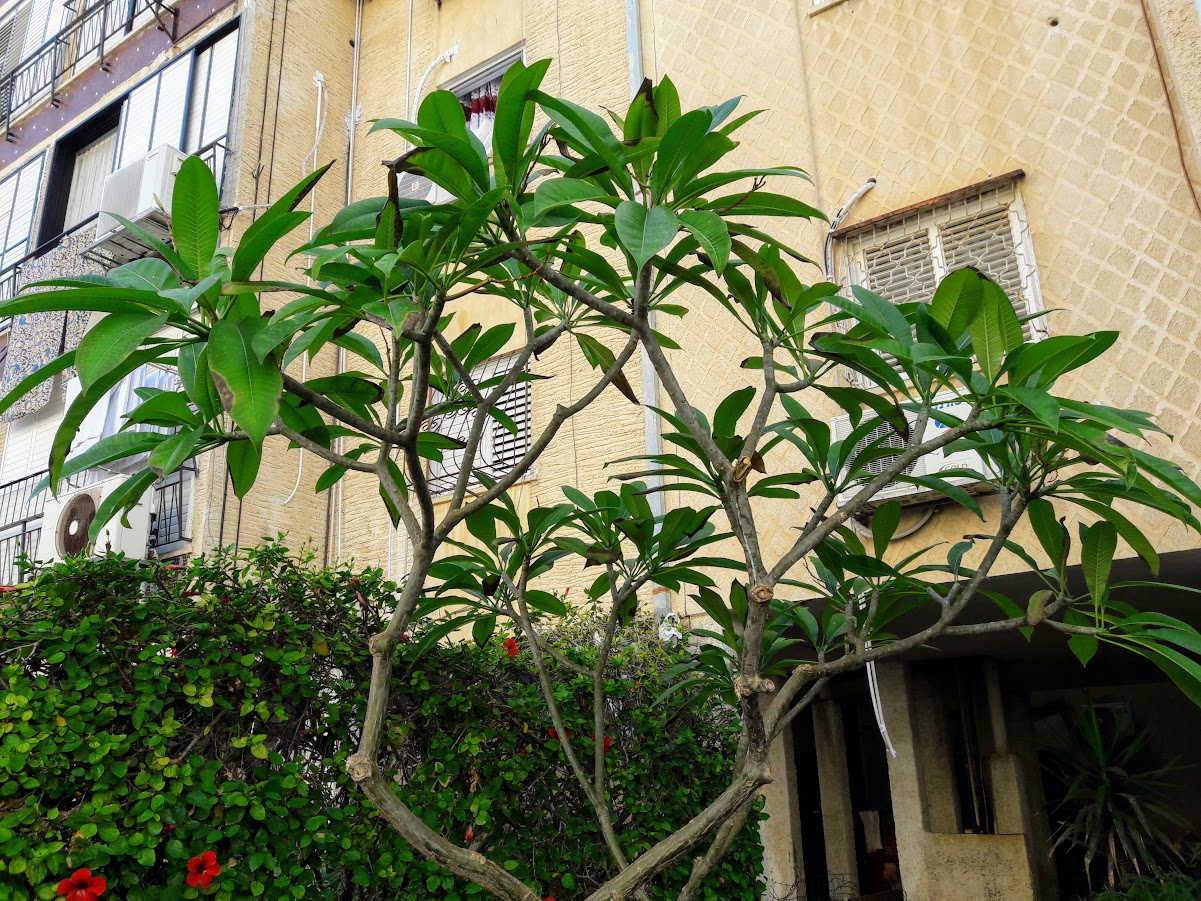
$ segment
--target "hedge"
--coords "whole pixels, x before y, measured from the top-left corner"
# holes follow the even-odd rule
[[[0,597],[0,901],[56,898],[60,881],[83,867],[107,881],[106,898],[165,901],[200,897],[456,901],[483,891],[418,858],[363,800],[343,771],[354,745],[370,664],[365,647],[394,588],[378,570],[318,569],[309,554],[293,554],[276,541],[242,555],[218,551],[180,568],[110,557],[58,563],[28,585]],[[396,789],[430,826],[501,863],[542,894],[562,901],[584,896],[611,872],[598,831],[549,726],[527,650],[498,633],[483,646],[446,640],[442,628],[417,628],[400,650],[383,764],[395,775]],[[733,751],[737,728],[726,712],[657,706],[664,672],[686,653],[656,640],[653,625],[640,621],[623,633],[610,690],[613,708],[608,736],[616,824],[627,853],[634,856],[674,830],[720,791]],[[762,852],[753,824],[705,888],[709,899],[759,898]],[[590,698],[585,680],[558,669],[558,692],[574,738],[591,751]],[[578,662],[595,654],[588,614],[575,614],[558,628],[555,640]],[[212,850],[222,870],[208,888],[187,885],[188,861]],[[651,894],[671,898],[687,876],[687,861],[664,875]]]

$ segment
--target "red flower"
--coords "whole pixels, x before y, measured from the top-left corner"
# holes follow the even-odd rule
[[[603,741],[603,749],[606,754],[610,751],[611,745],[611,737],[606,735]]]
[[[188,861],[188,874],[186,880],[188,885],[194,887],[208,888],[215,877],[220,874],[221,868],[213,851],[209,850]]]
[[[503,647],[507,650],[507,656],[511,658],[517,656],[519,653],[519,648],[515,638],[510,637],[503,643]]]
[[[78,870],[68,878],[61,881],[57,888],[58,894],[66,896],[67,901],[96,901],[105,892],[107,885],[106,880],[102,877],[93,877],[89,869],[84,868]]]
[[[465,844],[469,844],[473,841],[474,837],[474,833],[473,829],[470,825],[466,830],[464,840]]]
[[[559,736],[555,728],[552,727],[548,729],[548,734],[551,739],[555,740],[559,740]],[[569,741],[572,737],[572,734],[570,730],[566,730],[566,736]]]

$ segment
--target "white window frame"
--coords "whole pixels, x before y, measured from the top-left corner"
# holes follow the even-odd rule
[[[867,258],[870,251],[900,238],[925,232],[935,281],[940,282],[949,272],[943,243],[943,231],[967,220],[966,211],[975,207],[974,216],[985,216],[1001,210],[1006,210],[1025,315],[1040,313],[1045,310],[1029,226],[1019,185],[1020,172],[895,214],[887,214],[855,227],[839,239],[846,276],[844,286],[861,285],[873,291]],[[1049,334],[1045,315],[1022,324],[1026,341],[1040,341]],[[895,300],[882,292],[886,300]]]
[[[486,422],[476,454],[475,469],[483,470],[494,477],[503,476],[526,454],[532,442],[532,393],[530,379],[516,382],[502,397],[497,406],[513,418],[518,427],[517,435],[513,435],[491,416]],[[427,472],[434,497],[446,496],[451,492],[461,472],[462,449],[442,449],[443,462],[429,461]],[[430,431],[462,441],[466,440],[476,411],[474,407],[439,416],[431,422]],[[514,353],[492,358],[471,370],[472,379],[477,381],[509,372]],[[497,442],[516,442],[516,446],[508,450],[504,460],[494,460]],[[437,403],[443,398],[436,392],[432,392],[431,403]],[[512,410],[520,404],[522,417],[514,416]],[[479,485],[473,474],[468,485]],[[522,478],[533,477],[532,471]],[[495,389],[480,389],[486,392]]]

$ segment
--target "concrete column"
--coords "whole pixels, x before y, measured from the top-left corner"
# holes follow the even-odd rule
[[[858,894],[858,865],[855,842],[854,819],[855,815],[851,798],[843,725],[840,706],[836,701],[817,701],[812,707],[827,867],[829,875],[830,897],[833,901],[840,901]]]
[[[905,664],[898,662],[883,662],[877,668],[883,714],[897,756],[889,759],[889,777],[894,821],[897,825],[897,844],[900,872],[907,897],[924,899],[931,898],[931,874],[927,872],[924,850],[925,839],[923,801],[915,730],[911,715],[910,685]]]
[[[785,729],[769,751],[769,763],[774,780],[762,789],[768,818],[760,823],[760,837],[764,850],[764,879],[768,886],[768,897],[791,901],[804,896],[803,889],[805,882],[799,811],[797,801],[797,778],[791,729]]]

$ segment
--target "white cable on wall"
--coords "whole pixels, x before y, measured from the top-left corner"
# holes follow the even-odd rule
[[[325,92],[325,76],[319,71],[315,71],[313,81],[317,93],[315,119],[315,139],[311,150],[302,163],[302,177],[308,176],[315,169],[328,115],[328,99]],[[305,450],[301,448],[299,452],[297,473],[295,483],[291,492],[283,502],[283,506],[287,506],[297,494],[302,480]],[[312,241],[315,233],[315,218],[317,189],[315,184],[310,192],[309,240]],[[302,354],[302,382],[307,379],[307,354]],[[306,277],[306,283],[311,286],[312,282],[311,277]]]

